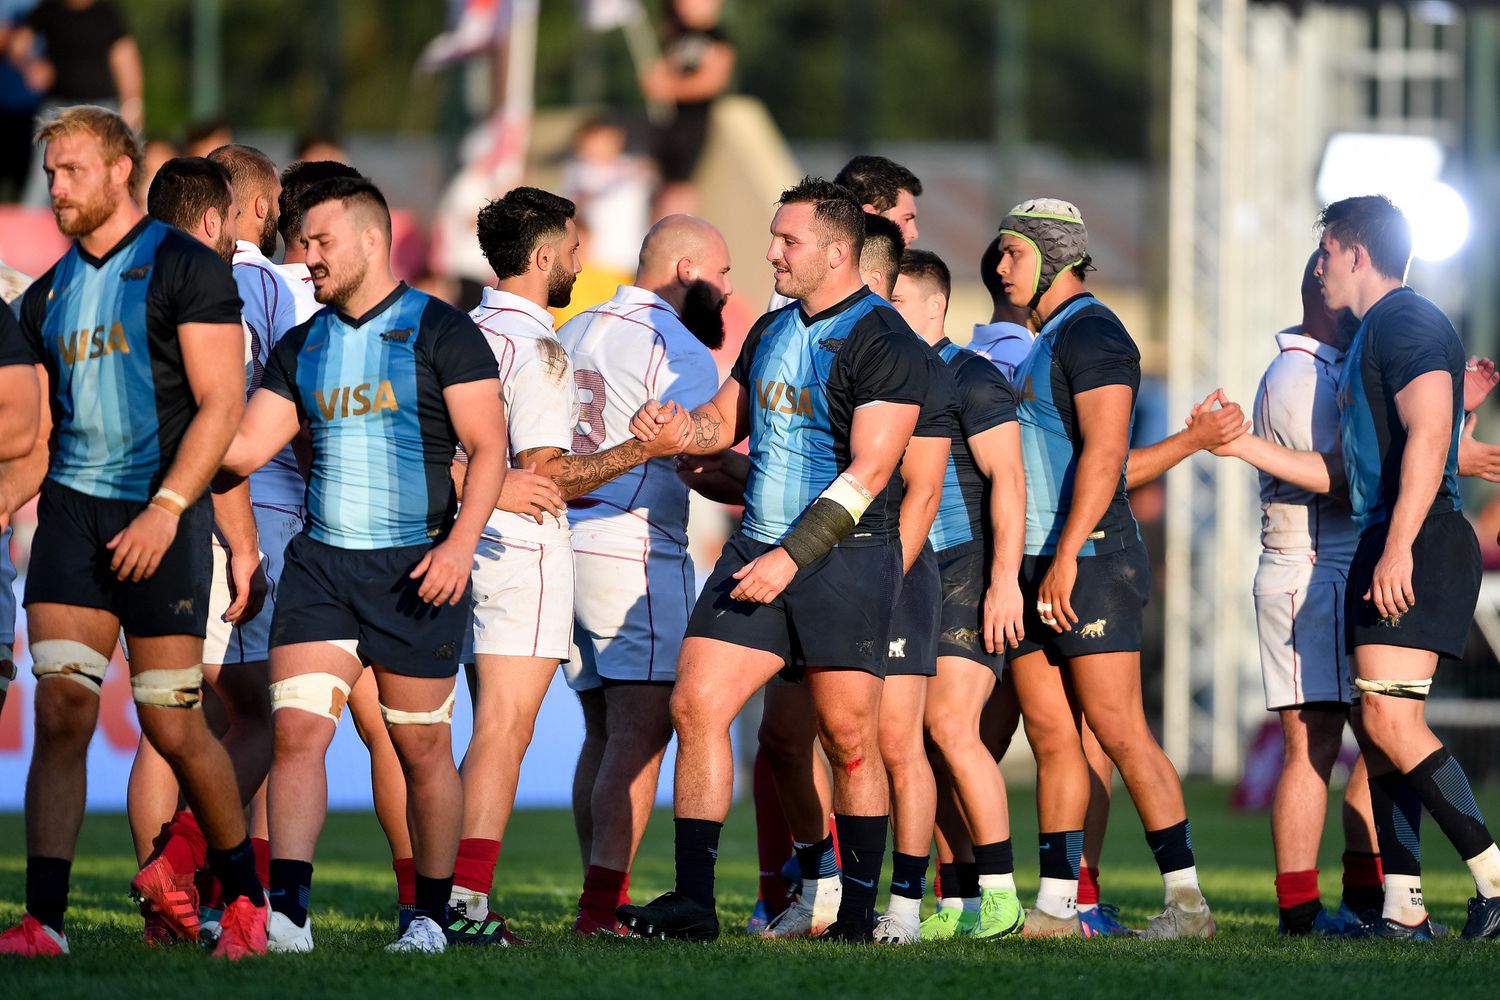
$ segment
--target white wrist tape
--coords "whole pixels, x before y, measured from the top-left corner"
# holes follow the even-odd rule
[[[131,676],[132,694],[136,704],[163,707],[197,709],[201,707],[203,676],[203,665],[199,664],[187,668],[145,670]]]
[[[33,660],[32,673],[39,681],[48,677],[60,677],[78,684],[96,695],[100,694],[110,659],[85,644],[71,640],[57,639],[32,642],[30,648]]]
[[[410,712],[392,709],[382,703],[380,709],[386,726],[405,725],[432,725],[450,723],[453,712],[456,687],[438,708],[428,712]]]
[[[873,500],[873,495],[848,472],[842,472],[820,496],[835,502],[848,511],[853,520],[857,524]]]
[[[269,690],[273,712],[286,708],[294,708],[327,718],[337,724],[341,717],[352,687],[336,675],[325,673],[309,673],[288,678],[269,684]]]
[[[1433,679],[1403,681],[1399,680],[1371,680],[1356,677],[1354,684],[1362,692],[1416,700],[1424,700],[1428,697]]]

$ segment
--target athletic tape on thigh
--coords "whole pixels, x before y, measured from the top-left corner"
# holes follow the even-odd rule
[[[1400,680],[1370,680],[1356,677],[1354,684],[1361,692],[1422,701],[1427,699],[1433,679],[1404,681]]]
[[[13,646],[9,644],[0,644],[0,694],[4,694],[10,684],[17,676],[17,669],[14,662],[14,655]]]
[[[403,725],[431,725],[447,723],[451,721],[455,699],[456,687],[438,708],[429,712],[408,712],[392,709],[381,703],[380,708],[386,726]]]
[[[201,708],[203,676],[203,664],[174,669],[155,669],[142,671],[131,677],[132,695],[138,705],[193,709]]]
[[[58,639],[33,642],[30,647],[33,660],[32,673],[39,681],[48,677],[61,677],[77,683],[96,695],[100,694],[109,662],[108,658],[85,644],[71,640]]]
[[[340,721],[351,687],[336,675],[325,673],[309,673],[270,683],[269,688],[273,713],[284,708],[295,708],[330,719],[335,723]]]

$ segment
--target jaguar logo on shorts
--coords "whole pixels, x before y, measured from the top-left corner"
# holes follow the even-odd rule
[[[1079,633],[1081,638],[1104,638],[1107,620],[1101,618],[1082,626]]]
[[[171,607],[172,612],[177,615],[190,615],[194,613],[195,605],[195,601],[192,597],[174,602]]]
[[[1384,627],[1391,628],[1399,628],[1404,614],[1400,612],[1394,612],[1381,617],[1379,624]]]
[[[888,657],[895,658],[905,658],[905,652],[906,638],[894,639],[889,641],[888,650]]]
[[[454,642],[445,642],[436,648],[434,652],[434,657],[438,659],[449,659],[454,658],[456,651]]]

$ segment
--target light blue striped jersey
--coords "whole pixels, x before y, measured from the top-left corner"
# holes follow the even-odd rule
[[[1043,326],[1017,374],[1018,408],[1027,492],[1025,554],[1052,555],[1071,508],[1077,458],[1084,441],[1077,423],[1074,396],[1107,385],[1129,385],[1132,398],[1131,418],[1125,430],[1127,441],[1134,418],[1134,400],[1140,381],[1139,350],[1114,314],[1087,292],[1064,301]],[[1112,552],[1138,541],[1140,535],[1127,499],[1125,466],[1123,461],[1113,499],[1079,552],[1084,556]]]
[[[958,420],[952,434],[952,443],[939,508],[928,536],[934,550],[940,552],[974,540],[986,540],[990,537],[988,513],[990,483],[979,471],[968,445],[970,439],[1001,424],[1016,420],[1015,392],[1005,374],[990,360],[945,339],[934,346],[955,386],[958,404]]]
[[[741,530],[754,539],[777,544],[804,511],[851,462],[850,433],[855,409],[875,401],[921,405],[927,397],[929,363],[926,346],[885,300],[863,288],[815,316],[807,317],[798,302],[764,315],[749,332],[731,375],[749,394],[749,472]],[[861,518],[856,530],[860,536],[895,537],[903,488],[900,475],[895,473]]]
[[[181,231],[146,216],[103,257],[93,258],[76,241],[55,265],[26,291],[21,308],[22,328],[35,361],[46,365],[56,435],[48,477],[69,488],[100,499],[146,501],[159,487],[198,408],[183,365],[178,327],[190,323],[233,324],[222,349],[243,356],[239,295],[228,264],[208,248]]]
[[[447,533],[457,506],[450,471],[457,441],[443,396],[445,386],[488,379],[498,380],[497,361],[473,321],[459,310],[403,284],[358,320],[328,306],[284,336],[271,353],[261,387],[292,401],[311,431],[313,459],[308,489],[308,535],[316,541],[341,548],[368,550],[426,543]]]

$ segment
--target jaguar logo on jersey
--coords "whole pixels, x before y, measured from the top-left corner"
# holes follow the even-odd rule
[[[406,329],[398,329],[387,331],[381,334],[380,338],[383,342],[401,344],[407,343],[413,333],[413,329],[408,328]]]
[[[818,342],[818,347],[831,353],[837,354],[848,338],[828,338]]]
[[[152,264],[148,262],[135,268],[122,272],[120,277],[122,281],[140,280],[146,277],[152,268]]]
[[[63,359],[66,364],[73,365],[79,361],[97,359],[116,352],[130,353],[129,345],[121,324],[117,322],[107,329],[103,325],[64,334],[59,337]]]
[[[811,388],[800,388],[778,381],[765,382],[756,378],[757,395],[761,408],[769,411],[801,416],[813,414]]]
[[[398,411],[399,407],[391,382],[382,379],[379,383],[364,383],[352,386],[336,387],[326,394],[321,390],[314,391],[320,411],[325,421],[351,417],[378,415],[385,410]]]

